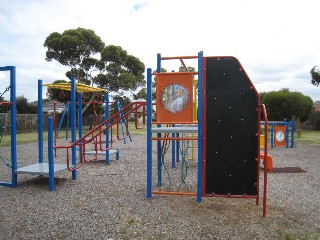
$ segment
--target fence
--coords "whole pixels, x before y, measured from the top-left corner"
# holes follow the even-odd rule
[[[17,133],[36,132],[38,131],[38,114],[17,114],[16,117],[16,121]],[[10,134],[10,113],[0,113],[0,117],[2,118],[2,125],[3,131],[4,129],[3,134]],[[95,120],[96,121],[100,123],[106,119],[103,115],[99,116],[97,120],[94,116],[87,115],[89,116],[83,116],[83,125],[86,126],[94,125]],[[49,114],[43,114],[43,130],[47,131],[47,123],[48,117],[52,116]],[[65,116],[61,124],[61,128],[66,128],[67,124],[68,118],[69,117]],[[56,123],[58,127],[62,117],[62,114],[57,114],[56,117]]]

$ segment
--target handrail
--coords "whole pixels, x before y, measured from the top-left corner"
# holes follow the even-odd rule
[[[264,104],[261,104],[262,112],[264,117],[265,123],[265,132],[264,153],[264,160],[263,158],[264,164],[264,183],[263,200],[263,215],[265,218],[266,214],[266,210],[267,192],[267,165],[268,147],[268,120],[266,108]]]
[[[122,119],[126,118],[130,115],[129,114],[133,112],[142,106],[146,105],[146,102],[133,102],[128,105],[101,123],[92,130],[87,133],[76,141],[67,146],[55,146],[54,149],[66,149],[67,153],[67,167],[69,171],[72,171],[78,169],[82,166],[83,162],[93,161],[97,158],[97,154],[92,158],[90,159],[86,159],[85,156],[85,148],[86,144],[91,142],[93,141],[97,142],[99,135],[101,140],[101,134],[102,134],[107,130],[111,128],[111,132],[112,130],[112,126],[119,123]],[[79,146],[80,150],[80,155],[82,155],[79,166],[70,166],[69,153],[68,149],[69,150],[78,146]],[[110,150],[110,148],[106,149],[104,150]],[[109,123],[107,127],[106,123]],[[95,147],[96,151],[97,152],[97,147],[96,149]]]

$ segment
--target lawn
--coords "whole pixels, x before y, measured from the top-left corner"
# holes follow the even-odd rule
[[[316,145],[320,145],[320,131],[310,130],[302,130],[300,138],[296,136],[295,138],[296,142],[301,143],[311,144]]]
[[[37,142],[38,140],[38,133],[36,132],[29,132],[27,133],[18,133],[16,136],[17,140],[17,144],[23,144],[33,142]],[[146,133],[146,126],[142,129],[136,129],[134,123],[129,123],[129,127],[130,135],[137,135]],[[1,140],[0,147],[9,146],[11,141],[10,135],[3,135]],[[66,136],[66,131],[62,129],[59,133],[58,138],[65,138]],[[47,135],[48,135],[47,131],[43,131],[43,139],[47,141]],[[113,133],[115,137],[117,133],[117,129],[116,126],[113,126]],[[84,127],[83,132],[86,133],[89,131],[88,127]],[[122,136],[122,132],[120,126],[119,129],[119,136]],[[71,138],[71,133],[69,129],[68,137]],[[142,126],[137,126],[140,127]]]
[[[303,143],[316,145],[320,145],[320,131],[310,130],[303,130],[300,137],[295,136],[295,141],[299,143]],[[17,134],[17,144],[21,144],[38,141],[38,133],[36,132],[32,132],[28,133],[21,133]],[[136,129],[134,123],[129,123],[129,130],[131,135],[136,135],[145,134],[146,132],[146,126],[142,129]],[[0,146],[9,146],[10,144],[10,136],[8,135],[3,135]],[[59,134],[59,138],[65,138],[66,134],[65,130],[61,130]],[[47,140],[47,132],[44,132],[43,136],[44,140]],[[116,134],[116,126],[114,126],[113,129],[113,134],[117,135]],[[87,127],[84,128],[84,133],[89,131]],[[119,133],[121,136],[121,129],[119,129]],[[70,131],[69,133],[69,138],[70,136]]]

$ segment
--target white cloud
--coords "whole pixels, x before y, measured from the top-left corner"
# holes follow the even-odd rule
[[[196,1],[186,0],[124,0],[120,1],[102,0],[93,0],[89,2],[84,0],[43,0],[17,1],[2,0],[0,11],[0,66],[9,65],[17,65],[17,94],[23,94],[33,101],[36,97],[37,85],[37,79],[41,78],[48,82],[65,77],[66,68],[54,62],[46,62],[43,42],[49,34],[56,31],[61,33],[65,30],[80,27],[88,28],[94,30],[106,44],[118,45],[143,61],[147,67],[156,68],[156,54],[161,53],[166,56],[197,55],[198,51],[204,51],[204,56],[233,55],[239,59],[258,91],[267,91],[288,88],[293,91],[300,91],[316,100],[320,100],[319,89],[310,84],[310,69],[316,64],[320,65],[320,34],[317,30],[318,12],[320,4],[318,0],[301,1],[295,0],[290,1],[262,0],[228,0],[224,1],[212,0],[200,0]],[[167,70],[179,67],[179,62],[165,62]]]

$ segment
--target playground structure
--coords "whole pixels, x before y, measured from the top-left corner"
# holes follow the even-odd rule
[[[5,102],[0,104],[9,104],[11,107],[10,115],[11,137],[11,159],[10,164],[11,172],[11,181],[4,182],[0,182],[2,186],[17,187],[17,174],[27,174],[45,176],[49,176],[49,190],[54,192],[54,175],[59,172],[67,170],[72,172],[72,179],[77,180],[77,170],[86,162],[90,162],[98,159],[98,155],[104,155],[106,164],[110,164],[110,154],[116,154],[116,159],[119,160],[119,149],[112,149],[112,128],[115,124],[117,128],[117,140],[124,140],[129,136],[128,123],[127,118],[131,112],[138,116],[138,109],[145,105],[145,102],[135,102],[127,106],[109,118],[109,101],[108,90],[96,88],[77,83],[74,77],[71,79],[71,83],[54,85],[52,84],[42,84],[42,80],[38,80],[38,163],[33,164],[28,166],[18,167],[16,149],[16,120],[15,67],[11,66],[0,68],[1,71],[10,71],[10,102]],[[54,119],[55,115],[48,118],[48,159],[47,164],[44,160],[43,141],[42,95],[42,90],[43,86],[61,89],[71,91],[70,111],[71,121],[71,141],[68,145],[58,146],[56,143],[56,131]],[[92,130],[85,134],[82,131],[82,94],[86,92],[101,92],[105,94],[106,103],[105,118],[106,120],[99,124]],[[56,151],[63,150],[66,163],[55,163],[54,159]],[[78,112],[78,127],[77,124],[77,119],[76,109]],[[120,127],[122,131],[122,136],[120,136]],[[77,128],[78,130],[78,139],[77,136]],[[126,130],[122,130],[125,126]],[[78,92],[78,99],[76,95]]]
[[[157,72],[153,74],[151,69],[147,69],[147,91],[148,95],[147,106],[147,116],[151,116],[152,111],[151,100],[152,75],[156,78],[156,98],[157,113],[154,123],[147,117],[147,198],[151,198],[153,194],[182,195],[196,196],[199,203],[203,197],[253,198],[259,205],[260,191],[259,177],[260,173],[260,157],[266,165],[268,155],[267,148],[268,127],[264,127],[265,139],[263,153],[260,153],[260,125],[261,113],[265,121],[265,126],[269,126],[266,111],[255,88],[238,60],[233,57],[203,57],[203,53],[199,51],[198,56],[162,57],[159,53],[157,59]],[[198,152],[196,190],[191,192],[187,186],[187,179],[188,163],[185,158],[183,146],[193,140],[197,140],[197,148]],[[198,72],[161,73],[161,61],[179,59],[182,63],[184,59],[198,59]],[[169,141],[172,147],[171,162],[172,168],[175,168],[179,158],[179,147],[182,159],[181,166],[181,183],[176,184],[177,188],[173,189],[172,178],[168,172],[168,166],[163,157],[168,152]],[[265,167],[263,177],[263,216],[266,216],[267,180],[267,168]],[[152,141],[157,141],[156,182],[153,179]],[[194,97],[198,99],[197,121],[193,118],[194,106],[191,101]],[[193,96],[194,91],[192,87],[195,74],[198,77],[197,86],[198,96]],[[163,169],[170,183],[168,188],[163,189]],[[179,102],[179,107],[174,106]]]
[[[108,91],[104,89],[92,90],[105,93],[106,104],[105,121],[95,126],[93,130],[83,134],[80,126],[77,138],[76,115],[76,108],[81,114],[83,87],[77,84],[75,79],[61,89],[71,91],[70,111],[71,119],[71,143],[64,146],[56,146],[53,128],[54,119],[49,118],[48,141],[48,163],[43,162],[43,145],[42,116],[38,117],[39,162],[33,166],[26,166],[18,169],[16,155],[12,157],[12,181],[1,185],[13,187],[17,185],[17,174],[49,175],[49,190],[54,191],[54,176],[56,172],[67,170],[71,171],[73,180],[77,179],[77,171],[86,162],[97,160],[98,155],[104,155],[106,164],[110,163],[109,155],[116,153],[119,160],[119,150],[112,149],[112,126],[117,125],[117,140],[124,140],[130,136],[128,129],[128,116],[133,113],[136,117],[135,126],[140,129],[137,119],[139,109],[143,109],[143,124],[147,121],[147,198],[151,198],[153,194],[181,195],[196,196],[198,202],[202,202],[202,197],[219,197],[255,199],[258,206],[260,197],[260,158],[264,163],[263,186],[263,216],[266,216],[268,140],[268,123],[266,111],[255,88],[238,60],[233,57],[203,57],[203,53],[199,52],[198,56],[168,57],[162,57],[158,53],[157,72],[153,74],[151,69],[147,69],[147,102],[134,102],[123,108],[119,106],[118,112],[110,117]],[[161,73],[161,61],[179,59],[183,64],[183,59],[198,59],[198,72],[183,72]],[[176,190],[170,185],[168,189],[163,189],[163,170],[168,174],[165,157],[170,145],[172,149],[170,165],[172,169],[181,168],[181,181]],[[192,189],[188,187],[188,152],[191,146],[193,160],[196,153],[197,165],[196,187]],[[157,142],[157,181],[153,182],[153,173],[152,144],[153,140]],[[156,116],[152,123],[153,106],[152,99],[152,76],[156,76]],[[261,114],[265,120],[264,125],[265,140],[263,152],[260,154],[260,124]],[[54,151],[65,151],[66,163],[59,165],[54,162]],[[15,69],[13,66],[11,89],[12,113],[15,106]],[[38,112],[42,114],[42,80],[38,80]],[[11,153],[16,153],[16,145],[15,132],[11,129]],[[82,115],[78,114],[79,127]],[[87,149],[92,147],[93,143],[94,151]],[[15,115],[11,119],[13,124]],[[58,87],[50,85],[46,87]]]
[[[271,148],[276,147],[284,147],[289,148],[287,147],[293,148],[294,146],[294,139],[295,125],[294,120],[290,120],[292,121],[269,121],[267,125],[269,130],[269,134],[268,139],[270,139],[269,146],[270,144]],[[265,129],[265,122],[261,120],[261,127]]]

